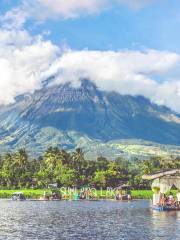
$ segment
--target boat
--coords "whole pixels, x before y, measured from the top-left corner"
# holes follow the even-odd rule
[[[15,192],[14,194],[13,192],[11,199],[14,201],[25,201],[26,199],[23,193],[21,192]]]
[[[40,201],[61,201],[61,196],[59,192],[59,191],[52,190],[50,196],[45,190],[43,196],[42,196],[37,200]]]
[[[148,180],[152,181],[152,185],[151,186],[153,193],[153,200],[152,209],[156,211],[180,211],[180,198],[179,200],[180,192],[180,169],[169,169],[156,173],[143,175],[142,178],[144,180]],[[175,200],[172,193],[171,192],[168,198],[164,195],[166,194],[170,191],[172,187],[176,187],[179,191],[177,195],[177,200]]]
[[[159,212],[164,211],[180,211],[180,207],[172,206],[152,206],[152,210],[159,211]]]
[[[116,188],[116,193],[115,200],[120,201],[128,201],[132,200],[131,191],[131,186],[127,184],[122,184],[117,187]]]

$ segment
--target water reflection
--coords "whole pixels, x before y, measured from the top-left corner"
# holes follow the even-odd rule
[[[110,201],[88,202],[43,202],[22,202],[0,201],[0,239],[15,240],[24,240],[49,239],[53,240],[74,239],[90,239],[104,240],[108,239],[119,240],[154,240],[167,239],[176,240],[180,234],[180,213],[174,212],[168,213],[151,211],[149,201],[117,202]]]
[[[169,240],[169,239],[173,240],[180,239],[180,213],[179,211],[175,211],[163,212],[152,211],[152,230],[154,233],[154,239],[157,240],[162,239]]]

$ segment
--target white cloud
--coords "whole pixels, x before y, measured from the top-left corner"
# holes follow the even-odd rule
[[[17,95],[22,94],[26,92],[32,92],[36,89],[41,87],[41,76],[42,72],[49,68],[50,65],[55,58],[58,51],[58,48],[48,41],[44,41],[39,37],[33,38],[25,31],[16,31],[0,30],[0,74],[1,72],[0,81],[0,104],[5,104],[12,103]],[[14,41],[11,39],[15,39]]]
[[[149,98],[154,102],[168,106],[178,112],[180,112],[180,74],[179,70],[180,66],[180,55],[170,52],[157,51],[153,50],[148,50],[144,52],[136,51],[92,51],[84,50],[80,51],[66,50],[62,53],[60,48],[54,45],[49,41],[44,41],[41,36],[31,37],[27,31],[16,30],[10,31],[11,30],[0,29],[0,70],[1,74],[0,81],[0,104],[5,104],[12,103],[17,95],[28,92],[32,92],[37,89],[41,88],[43,79],[44,81],[50,76],[55,76],[54,84],[70,82],[75,86],[78,86],[81,78],[87,78],[94,82],[100,89],[108,91],[115,91],[121,94],[142,95]],[[156,80],[161,78],[161,82]]]
[[[0,29],[0,45],[1,47],[6,46],[10,46],[18,47],[30,44],[32,42],[32,38],[27,31],[23,30],[20,31],[14,30]]]
[[[27,7],[27,9],[22,6],[16,8],[14,8],[9,11],[8,11],[2,16],[0,16],[0,21],[3,27],[3,28],[8,29],[8,28],[13,29],[19,29],[23,27],[26,22],[26,20],[30,17],[30,13],[28,9]]]
[[[109,91],[116,91],[121,94],[142,95],[149,98],[156,103],[163,104],[179,112],[180,112],[180,55],[175,53],[151,50],[145,52],[135,51],[121,51],[117,52],[109,51],[65,51],[59,58],[60,48],[54,45],[49,41],[44,41],[41,36],[32,37],[26,30],[20,30],[25,22],[27,17],[34,11],[42,13],[41,18],[48,17],[50,12],[65,18],[78,16],[82,13],[94,13],[107,6],[109,1],[101,0],[87,0],[81,1],[71,0],[67,1],[63,0],[35,0],[31,1],[32,7],[28,7],[30,2],[25,1],[21,7],[6,13],[1,19],[4,23],[3,28],[0,28],[0,70],[1,74],[0,81],[0,104],[7,104],[13,102],[15,97],[26,92],[32,92],[36,89],[40,88],[43,80],[52,75],[56,76],[55,83],[64,83],[70,81],[73,85],[77,86],[81,78],[89,78],[101,89]],[[141,0],[137,1],[126,0],[126,4],[136,4],[131,7],[139,7],[152,1]],[[122,4],[125,0],[114,0],[114,4],[118,2]],[[39,7],[43,5],[45,8],[41,11],[37,7],[37,1]],[[160,83],[156,79],[163,79]],[[43,14],[49,9],[46,16]]]
[[[55,84],[70,82],[75,86],[79,86],[79,79],[86,78],[92,80],[100,89],[108,91],[115,91],[121,94],[142,95],[157,103],[166,105],[176,111],[180,112],[180,81],[166,79],[166,74],[169,75],[171,71],[176,71],[180,66],[180,56],[175,53],[150,50],[145,51],[147,52],[131,51],[122,51],[118,52],[108,51],[104,52],[98,51],[69,51],[65,53],[53,63],[49,69],[44,73],[44,77],[46,78],[52,75],[56,75]],[[154,79],[163,77],[164,81],[158,82]]]
[[[180,113],[180,80],[178,81],[166,81],[161,84],[160,83],[158,87],[155,92],[156,93],[152,96],[152,100],[158,104],[167,106],[175,111]]]
[[[92,14],[97,13],[105,7],[106,7],[109,1],[107,0],[85,0],[81,1],[73,0],[53,0],[55,1],[47,0],[39,0],[40,5],[46,7],[46,11],[47,15],[48,15],[52,13],[56,14],[56,15],[61,17],[66,18],[76,17],[82,14]]]
[[[0,17],[0,21],[2,22],[4,27],[13,29],[16,28],[21,28],[25,24],[28,19],[33,18],[42,21],[46,20],[48,18],[58,18],[63,19],[74,18],[86,15],[96,14],[106,9],[116,6],[125,5],[129,7],[134,9],[138,9],[156,1],[154,0],[78,0],[22,0],[22,4],[8,11],[5,15]],[[158,1],[160,0],[155,0]]]
[[[48,14],[54,13],[59,16],[62,17],[67,18],[76,17],[80,15],[97,13],[107,8],[108,7],[110,7],[118,5],[122,5],[122,4],[132,8],[140,8],[151,3],[155,1],[155,0],[85,0],[81,1],[73,0],[45,0],[36,0],[37,3],[40,3],[41,7],[46,7],[46,10],[50,13]],[[160,1],[158,0],[157,0],[156,1]]]

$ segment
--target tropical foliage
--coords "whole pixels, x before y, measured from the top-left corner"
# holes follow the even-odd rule
[[[45,152],[43,156],[33,160],[29,158],[25,150],[21,149],[14,153],[8,153],[0,157],[0,185],[2,189],[23,188],[47,188],[49,184],[55,183],[59,186],[69,187],[92,186],[98,188],[115,187],[124,182],[128,183],[137,189],[144,189],[149,187],[149,183],[142,181],[142,174],[153,172],[169,168],[180,168],[180,158],[166,160],[160,157],[154,157],[148,160],[141,160],[135,159],[133,162],[119,157],[114,161],[110,161],[102,156],[98,157],[96,161],[87,161],[84,156],[83,150],[79,148],[72,152],[68,152],[60,149],[51,147]]]

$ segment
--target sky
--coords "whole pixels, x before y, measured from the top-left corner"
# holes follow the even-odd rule
[[[42,87],[43,81],[51,76],[55,76],[53,84],[71,82],[76,88],[82,78],[89,78],[101,89],[108,91],[116,91],[121,94],[142,95],[148,98],[153,102],[164,105],[179,113],[180,111],[180,0],[174,0],[62,0],[0,0],[0,7],[0,104],[14,103],[16,95],[34,91]]]

